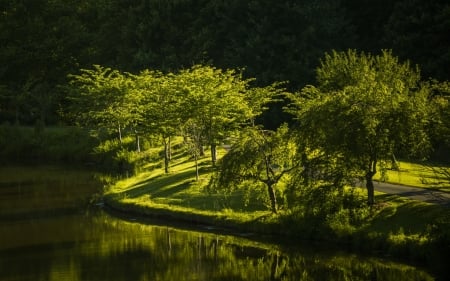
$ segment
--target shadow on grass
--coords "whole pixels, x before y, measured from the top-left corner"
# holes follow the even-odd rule
[[[403,232],[406,234],[415,234],[422,235],[432,224],[439,222],[450,222],[450,208],[448,208],[434,204],[430,204],[414,201],[405,201],[393,195],[383,195],[377,197],[377,198],[382,206],[380,211],[374,218],[367,230],[371,231],[387,233],[396,233]]]
[[[268,210],[267,206],[257,198],[257,193],[249,194],[251,195],[245,194],[241,191],[236,191],[231,194],[227,195],[219,194],[212,194],[205,192],[199,192],[195,194],[191,194],[186,198],[180,195],[174,197],[179,197],[180,200],[171,202],[174,205],[196,208],[196,209],[208,211],[222,211],[229,210],[241,212],[246,212],[263,211]],[[245,197],[250,196],[248,199]]]
[[[139,197],[148,196],[148,200],[152,200],[155,203],[191,208],[207,211],[224,211],[228,210],[242,212],[265,211],[267,207],[261,199],[258,191],[244,192],[239,190],[235,191],[230,194],[212,194],[204,190],[201,186],[193,187],[198,184],[195,180],[195,167],[190,167],[182,171],[171,174],[164,174],[149,178],[136,184],[127,190],[117,194],[119,197],[139,200]],[[207,165],[200,165],[199,174],[200,176],[211,173],[211,167]]]
[[[135,186],[130,189],[118,194],[130,198],[135,198],[147,194],[153,197],[166,197],[171,196],[187,188],[189,185],[187,181],[191,181],[195,176],[195,170],[189,170],[173,174],[166,174],[151,178],[136,184]]]

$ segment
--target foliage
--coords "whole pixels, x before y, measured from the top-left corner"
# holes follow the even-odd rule
[[[448,80],[448,66],[450,62],[450,49],[447,47],[450,40],[446,34],[450,27],[450,4],[444,0],[437,0],[432,2],[419,0],[403,0],[392,3],[393,6],[392,13],[384,26],[385,33],[383,40],[384,43],[389,45],[402,59],[409,59],[415,63],[419,64],[426,78],[432,77],[442,80]]]
[[[430,103],[431,121],[427,131],[432,143],[433,151],[432,157],[436,160],[441,162],[450,163],[450,158],[448,157],[450,149],[450,83],[447,81],[443,82],[439,82],[435,80],[431,80],[427,85],[432,93],[432,98]]]
[[[136,105],[137,96],[131,93],[132,82],[133,78],[129,75],[120,73],[119,71],[97,65],[94,65],[93,70],[83,69],[81,75],[70,75],[71,80],[68,89],[72,103],[70,112],[78,123],[88,127],[93,127],[97,129],[103,127],[113,131],[117,131],[120,142],[122,138],[122,130],[129,125],[137,122],[138,117]]]
[[[280,85],[276,84],[265,87],[251,88],[249,84],[251,80],[246,80],[234,70],[223,70],[208,66],[197,65],[176,74],[157,71],[145,70],[136,75],[125,73],[96,65],[91,69],[82,69],[80,75],[71,75],[71,84],[67,89],[71,96],[72,105],[70,115],[83,126],[92,126],[98,130],[105,128],[111,131],[117,130],[120,143],[122,140],[122,134],[126,132],[135,134],[137,151],[139,148],[139,140],[141,134],[159,136],[164,146],[164,164],[166,173],[169,172],[171,140],[183,130],[185,136],[196,142],[197,147],[201,152],[204,145],[209,145],[211,149],[211,159],[214,166],[217,157],[216,149],[223,141],[242,126],[250,123],[266,109],[266,105],[274,100],[282,91]]]
[[[241,75],[232,70],[223,71],[209,66],[195,66],[187,70],[181,72],[179,77],[187,94],[185,101],[185,110],[189,111],[188,118],[201,130],[201,134],[211,148],[212,163],[215,164],[216,160],[216,147],[233,131],[252,117],[249,106],[245,101],[246,91],[248,86],[248,81],[242,79]]]
[[[294,158],[295,150],[293,143],[289,141],[288,135],[289,133],[287,125],[281,127],[275,132],[266,130],[256,127],[250,127],[243,130],[236,141],[231,147],[230,151],[221,159],[220,165],[218,173],[211,183],[213,189],[236,189],[244,182],[249,181],[260,184],[267,189],[268,197],[270,200],[270,208],[273,213],[277,213],[278,209],[276,191],[280,191],[279,183],[286,174],[298,166]]]
[[[405,155],[426,155],[428,140],[425,129],[428,123],[427,101],[430,93],[426,87],[422,87],[418,70],[411,68],[409,63],[401,63],[387,50],[376,56],[350,50],[346,52],[334,52],[326,55],[317,71],[318,86],[305,87],[299,95],[290,95],[292,102],[291,112],[297,117],[299,132],[309,150],[317,150],[327,157],[334,158],[335,168],[366,180],[369,204],[373,204],[374,199],[372,178],[377,172],[378,165],[391,161],[394,154],[401,153]],[[353,177],[346,179],[352,181]]]
[[[70,105],[60,87],[67,84],[67,75],[95,64],[137,74],[144,69],[156,69],[174,73],[195,64],[211,64],[224,69],[243,68],[243,77],[256,77],[258,86],[269,85],[277,81],[288,81],[289,90],[298,89],[313,81],[318,60],[326,51],[353,48],[373,52],[383,48],[391,48],[404,59],[410,59],[421,66],[426,76],[448,81],[449,43],[447,36],[449,7],[447,1],[404,0],[400,1],[348,0],[334,1],[322,0],[313,2],[304,0],[294,2],[290,0],[271,1],[167,0],[138,0],[131,2],[119,0],[98,1],[92,0],[38,0],[34,1],[4,0],[0,2],[0,60],[2,64],[0,71],[0,118],[11,123],[35,124],[39,120],[46,124],[56,124],[61,120],[60,111]],[[263,123],[274,129],[285,120],[280,104],[270,104],[270,115],[266,113]]]
[[[144,70],[138,75],[136,83],[136,88],[133,94],[134,96],[143,97],[136,101],[134,107],[141,108],[141,113],[139,123],[139,127],[144,133],[156,135],[160,138],[164,147],[164,165],[166,173],[169,173],[170,149],[170,139],[175,136],[183,119],[184,115],[183,107],[184,95],[178,88],[177,77],[170,73],[165,75],[160,72]]]
[[[251,87],[250,83],[253,79],[243,79],[242,74],[232,70],[223,70],[208,66],[198,65],[180,72],[179,77],[180,83],[187,95],[183,104],[188,122],[195,126],[199,134],[197,141],[205,141],[211,148],[211,159],[214,166],[216,159],[216,147],[222,142],[242,127],[253,123],[256,117],[265,111],[267,104],[274,101],[279,96],[282,91],[281,85],[276,84],[265,87]],[[203,145],[199,142],[198,146]]]

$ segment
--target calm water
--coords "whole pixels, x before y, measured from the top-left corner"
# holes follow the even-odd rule
[[[432,276],[422,270],[408,265],[380,259],[363,257],[346,253],[325,251],[312,247],[289,247],[253,241],[244,237],[209,233],[199,228],[195,231],[157,224],[144,224],[111,216],[99,207],[89,203],[92,196],[101,191],[100,186],[89,172],[51,167],[2,167],[0,171],[0,280],[110,280],[318,280],[435,280]]]

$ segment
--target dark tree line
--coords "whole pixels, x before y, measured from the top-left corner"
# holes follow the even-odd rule
[[[68,102],[59,86],[67,84],[67,75],[96,64],[134,73],[147,69],[166,71],[176,71],[199,63],[210,64],[223,69],[243,68],[245,77],[256,77],[259,86],[269,85],[275,81],[289,81],[288,88],[295,91],[314,81],[316,67],[324,53],[333,50],[345,50],[349,48],[365,51],[376,52],[382,48],[392,49],[395,55],[420,65],[422,76],[448,80],[450,65],[450,5],[448,1],[402,0],[395,1],[363,0],[272,1],[266,0],[140,0],[136,1],[116,0],[0,0],[0,122],[27,124],[43,123],[52,125],[62,121],[60,112],[65,110]],[[281,106],[275,106],[266,113],[272,116],[261,120],[269,127],[274,127],[282,122]]]

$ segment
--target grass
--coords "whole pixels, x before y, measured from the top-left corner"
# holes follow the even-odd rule
[[[212,170],[209,154],[199,160],[200,174],[199,180],[195,181],[195,169],[194,162],[181,148],[173,155],[170,172],[165,174],[160,162],[152,162],[143,167],[137,175],[117,182],[109,188],[105,195],[105,202],[111,207],[118,210],[139,215],[156,217],[194,223],[206,224],[236,229],[242,232],[252,232],[281,235],[290,235],[304,239],[326,239],[338,242],[348,243],[358,250],[382,253],[399,257],[412,257],[418,260],[428,259],[432,252],[436,252],[440,240],[446,246],[450,240],[450,208],[406,199],[393,195],[376,193],[376,204],[375,208],[362,210],[364,223],[355,226],[346,224],[345,218],[348,214],[336,214],[324,223],[296,217],[288,210],[283,210],[277,215],[272,214],[256,191],[237,191],[225,193],[210,192],[206,189]],[[401,162],[400,173],[391,171],[388,175],[390,182],[423,187],[430,187],[425,182],[437,179],[429,168],[417,164]],[[222,148],[219,152],[219,158],[226,152]],[[448,190],[447,186],[439,186],[442,190]]]
[[[270,212],[263,202],[255,200],[247,200],[249,196],[256,200],[256,193],[247,193],[240,191],[231,192],[226,194],[221,193],[209,192],[206,189],[212,169],[209,154],[199,160],[199,180],[196,182],[196,173],[194,161],[182,151],[172,156],[170,173],[165,174],[162,167],[154,168],[161,165],[149,164],[137,176],[119,181],[109,188],[105,197],[108,203],[114,207],[126,211],[136,212],[159,217],[174,217],[181,220],[200,223],[215,224],[221,221],[228,225],[236,226],[237,225],[250,224],[264,217],[270,217]],[[219,149],[219,158],[226,152]]]
[[[377,180],[393,183],[424,188],[438,189],[444,191],[450,192],[450,167],[442,165],[432,165],[429,163],[414,163],[401,161],[399,164],[399,170],[394,170],[390,169],[386,170],[384,174],[378,173],[375,178]]]

